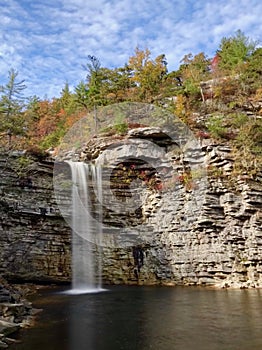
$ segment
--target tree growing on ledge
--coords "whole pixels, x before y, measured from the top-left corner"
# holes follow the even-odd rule
[[[0,86],[1,97],[0,98],[0,131],[4,133],[8,136],[8,144],[10,149],[12,136],[17,135],[22,135],[25,133],[24,126],[23,109],[25,106],[24,102],[26,97],[23,97],[23,92],[26,87],[23,80],[17,82],[18,72],[12,68],[9,72],[8,81],[6,85]]]
[[[159,55],[155,59],[151,59],[151,53],[149,49],[141,50],[137,47],[134,55],[129,58],[128,67],[132,75],[131,80],[135,85],[136,100],[143,102],[152,103],[154,99],[160,92],[164,82],[167,75],[167,63],[166,58],[164,54]]]
[[[242,68],[247,62],[251,55],[253,54],[258,43],[246,37],[242,31],[238,30],[233,37],[226,38],[222,38],[219,48],[217,51],[218,57],[218,64],[221,69],[225,72],[229,72],[231,74],[241,73]]]

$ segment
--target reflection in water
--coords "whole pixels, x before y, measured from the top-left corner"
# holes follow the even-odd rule
[[[146,294],[143,288],[134,290],[134,294],[131,287],[131,292],[127,289],[123,289],[119,290],[115,289],[104,294],[101,300],[94,300],[90,303],[82,303],[75,299],[70,301],[70,350],[75,349],[81,350],[88,349],[105,349],[109,350],[122,349],[138,349],[148,348],[143,346],[143,338],[139,339],[139,334],[141,326],[143,326],[143,318],[145,314]]]
[[[139,350],[207,350],[255,350],[262,349],[262,317],[261,313],[262,295],[260,290],[213,290],[200,288],[138,287],[115,287],[104,293],[81,295],[45,294],[36,301],[36,306],[44,308],[37,326],[23,334],[22,343],[10,348],[20,350]]]
[[[261,349],[262,347],[262,318],[260,310],[262,305],[261,291],[242,291],[238,290],[230,291],[221,291],[197,289],[189,289],[184,288],[177,293],[172,293],[172,295],[167,291],[164,304],[156,295],[155,302],[150,304],[147,312],[145,333],[154,349],[163,349],[167,348],[174,349]],[[153,318],[148,315],[154,315]]]

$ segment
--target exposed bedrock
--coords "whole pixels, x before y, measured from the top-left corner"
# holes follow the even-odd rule
[[[104,238],[102,250],[103,262],[103,279],[105,283],[124,284],[155,284],[214,285],[222,287],[262,287],[262,196],[261,175],[251,180],[247,174],[233,174],[233,159],[231,150],[227,144],[213,144],[209,139],[197,149],[192,145],[187,146],[186,152],[182,152],[178,146],[156,130],[147,128],[136,128],[118,139],[106,135],[92,139],[77,155],[78,160],[91,161],[104,164],[103,172],[104,206],[103,218]],[[10,279],[20,280],[68,282],[71,278],[70,257],[71,230],[58,209],[53,188],[53,161],[30,159],[26,161],[18,155],[2,154],[0,158],[1,185],[0,254],[0,274]]]

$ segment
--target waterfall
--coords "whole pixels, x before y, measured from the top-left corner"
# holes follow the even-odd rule
[[[92,292],[98,292],[102,290],[102,268],[101,255],[102,233],[102,179],[101,168],[90,164],[79,162],[67,161],[71,168],[72,184],[71,218],[72,238],[72,288],[70,292],[73,294],[78,294]]]

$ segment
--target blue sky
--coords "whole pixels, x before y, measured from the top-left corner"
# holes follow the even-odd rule
[[[257,0],[94,0],[0,0],[1,15],[0,26],[0,85],[6,83],[10,67],[19,71],[18,80],[24,79],[27,86],[25,96],[36,95],[42,98],[51,98],[59,95],[67,81],[72,92],[79,81],[84,79],[86,74],[82,67],[87,61],[87,56],[91,54],[98,57],[103,67],[113,68],[123,66],[134,53],[136,47],[143,49],[148,48],[152,54],[152,58],[164,53],[167,58],[169,71],[176,69],[184,55],[190,53],[196,54],[203,51],[210,57],[216,52],[222,37],[230,37],[239,29],[253,40],[262,40],[262,0]]]

